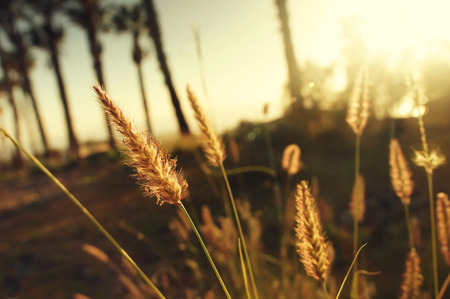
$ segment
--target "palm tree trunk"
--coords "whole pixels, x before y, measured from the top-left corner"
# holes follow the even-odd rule
[[[149,110],[146,93],[144,84],[143,79],[142,64],[140,63],[136,65],[138,71],[138,75],[140,88],[142,100],[143,103],[145,116],[146,124],[148,131],[151,132],[151,124]]]
[[[55,73],[57,81],[60,96],[63,106],[64,113],[67,126],[68,135],[69,139],[69,152],[71,156],[78,157],[79,151],[79,145],[74,131],[73,124],[67,97],[66,90],[61,70],[59,58],[57,50],[57,42],[54,31],[51,25],[51,20],[47,18],[45,26],[45,30],[48,36],[49,44],[50,55],[52,63]]]
[[[12,86],[10,86],[10,83],[7,83],[7,92],[9,101],[12,107],[13,113],[13,117],[14,123],[16,140],[17,139],[20,143],[22,138],[21,137],[19,120],[19,116],[18,109],[15,98],[13,93]],[[24,159],[20,150],[16,147],[16,153],[13,159],[13,165],[14,167],[19,169],[23,168],[24,164]],[[5,72],[5,77],[7,76],[6,73],[6,69]]]
[[[37,122],[42,144],[44,148],[44,154],[47,158],[50,156],[51,150],[48,141],[47,135],[43,125],[42,119],[40,111],[38,107],[37,101],[30,81],[28,72],[22,69],[22,73],[24,81],[24,86],[25,92],[29,95]]]
[[[278,9],[278,12],[281,25],[281,31],[283,39],[285,51],[286,60],[288,69],[289,83],[289,88],[291,96],[301,105],[296,109],[301,109],[303,106],[301,92],[301,84],[299,70],[293,47],[288,19],[288,15],[286,7],[286,0],[275,0],[276,5]]]
[[[0,56],[1,64],[4,74],[4,78],[6,90],[8,97],[8,99],[12,107],[13,113],[13,118],[15,130],[15,136],[18,141],[21,142],[21,137],[19,119],[18,106],[17,108],[16,102],[13,91],[13,85],[9,77],[8,70],[8,66],[6,62],[5,53],[1,45],[0,46]],[[23,168],[24,164],[24,159],[20,151],[16,146],[16,153],[13,159],[13,166],[19,169]]]
[[[85,29],[87,34],[89,45],[90,51],[93,59],[93,63],[97,79],[99,84],[104,88],[106,87],[103,72],[103,68],[101,58],[101,51],[102,53],[101,45],[97,37],[97,29],[95,25],[93,11],[95,3],[95,0],[81,0],[85,11],[86,16]],[[104,115],[109,137],[109,145],[113,148],[117,148],[114,138],[111,124],[107,115],[105,111]]]
[[[172,82],[171,76],[163,48],[161,36],[157,18],[157,14],[154,7],[152,0],[143,0],[143,3],[147,12],[147,20],[150,34],[152,39],[154,43],[156,52],[160,67],[165,79],[165,82],[170,94],[172,102],[178,122],[180,130],[182,134],[190,134],[189,128],[181,108],[179,100]]]
[[[2,21],[2,26],[8,36],[14,45],[16,49],[17,57],[18,59],[19,69],[23,78],[23,88],[25,92],[29,95],[33,106],[34,111],[41,137],[41,140],[44,147],[45,156],[48,157],[50,153],[50,150],[46,133],[43,126],[42,120],[34,94],[31,83],[27,65],[26,60],[26,52],[27,50],[24,45],[21,33],[17,30],[15,13],[11,12],[8,18],[4,18]]]
[[[41,137],[41,140],[44,147],[44,152],[46,157],[50,157],[50,149],[48,141],[46,132],[43,125],[42,119],[34,93],[30,79],[26,62],[26,51],[23,45],[21,38],[18,34],[15,34],[15,38],[16,42],[15,43],[17,47],[19,59],[19,63],[21,72],[23,79],[23,87],[25,91],[29,96],[31,100]]]
[[[137,31],[133,33],[133,59],[137,67],[140,88],[142,101],[143,102],[146,124],[147,128],[150,133],[151,131],[151,126],[149,110],[147,98],[145,88],[143,77],[142,64],[142,52],[138,42],[139,38],[139,31]]]

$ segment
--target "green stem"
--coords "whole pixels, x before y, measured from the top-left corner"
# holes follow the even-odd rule
[[[353,235],[353,256],[355,256],[357,252],[358,248],[359,226],[357,214],[359,213],[359,200],[355,200],[355,214],[353,217],[354,221],[353,226],[354,226]],[[356,137],[355,146],[355,183],[356,183],[360,170],[360,153],[361,135],[357,133]],[[352,286],[351,295],[357,295],[357,282],[358,276],[357,272],[358,266],[356,259],[353,267]]]
[[[438,271],[437,254],[437,250],[436,246],[437,242],[436,233],[435,212],[433,196],[433,176],[432,171],[426,171],[427,175],[428,186],[429,200],[430,207],[431,241],[432,253],[433,275],[433,281],[434,295],[436,299],[438,295]]]
[[[284,193],[284,204],[280,207],[278,207],[278,215],[280,223],[281,229],[281,233],[280,252],[279,254],[281,262],[281,284],[283,295],[287,287],[288,279],[287,267],[288,261],[288,236],[291,228],[287,226],[287,219],[286,215],[288,214],[286,211],[288,207],[289,199],[290,187],[290,183],[291,175],[287,174]],[[284,207],[284,214],[281,208]]]
[[[445,280],[443,285],[442,285],[441,289],[437,298],[440,299],[442,299],[448,286],[450,283],[450,272],[447,276],[446,280]]]
[[[182,203],[181,204],[181,201],[179,206],[187,218],[199,242],[217,278],[227,298],[231,298],[231,297],[223,281],[219,272],[216,267],[208,250],[202,239],[202,238],[197,229],[189,214]]]
[[[248,284],[248,281],[246,268],[243,255],[242,252],[242,248],[241,241],[242,240],[238,239],[238,247],[240,262],[241,268],[243,275],[244,282],[247,298],[250,299],[252,298],[250,292]]]
[[[410,249],[412,249],[415,247],[414,245],[412,231],[411,224],[411,220],[409,208],[409,205],[405,204],[403,204],[404,207],[405,217],[408,233]]]
[[[338,299],[344,286],[347,279],[353,267],[357,260],[357,258],[359,254],[363,247],[364,247],[368,244],[363,244],[359,249],[354,257],[352,262],[343,280],[343,281],[340,286],[339,290],[336,296],[336,299]]]
[[[270,131],[266,123],[264,123],[263,126],[264,137],[265,139],[267,150],[269,162],[269,166],[274,170],[276,170],[276,168],[275,157],[271,139]]]
[[[229,175],[233,175],[250,172],[258,172],[265,173],[271,176],[272,177],[276,177],[276,171],[271,168],[266,167],[262,166],[242,166],[244,167],[233,168],[235,169],[230,169],[226,170],[226,174]]]
[[[325,296],[326,299],[329,299],[329,295],[327,289],[326,283],[327,282],[323,281],[322,285]]]
[[[17,148],[25,154],[39,169],[57,185],[82,212],[97,228],[119,252],[132,266],[146,283],[147,283],[156,294],[160,298],[165,298],[164,296],[134,261],[127,253],[115,240],[108,232],[96,219],[84,206],[53,174],[32,154],[23,147],[17,140],[1,127],[0,126],[0,131],[5,136],[11,140]]]
[[[430,210],[431,234],[432,263],[433,279],[433,284],[434,298],[437,298],[438,294],[438,273],[437,258],[437,254],[436,243],[437,245],[436,236],[436,228],[434,207],[433,192],[433,168],[425,166],[425,169],[427,177],[428,186],[428,190]],[[429,149],[427,141],[426,134],[422,112],[421,114],[419,110],[418,122],[419,128],[423,150],[426,156],[429,157]],[[415,97],[417,109],[418,109],[419,105],[418,101],[419,97],[417,89],[415,89],[416,95]]]
[[[361,135],[356,135],[355,150],[355,172],[354,177],[356,182],[357,179],[359,175],[360,169],[360,151]],[[354,223],[353,244],[353,255],[355,255],[358,249],[358,219],[357,215],[354,215]],[[355,208],[356,213],[359,213],[359,202],[357,199],[355,202],[356,205]],[[357,269],[357,263],[355,263],[354,269],[354,273]]]
[[[250,279],[255,297],[257,299],[259,298],[257,290],[251,261],[249,256],[245,238],[242,229],[236,205],[234,198],[225,169],[222,162],[220,166],[226,186],[228,193],[233,212],[238,230],[239,238],[241,239],[243,250],[244,255],[246,260],[249,273]]]

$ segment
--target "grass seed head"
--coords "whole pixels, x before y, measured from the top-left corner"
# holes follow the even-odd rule
[[[213,166],[217,167],[221,165],[225,158],[225,153],[224,146],[222,141],[214,132],[210,124],[207,120],[203,109],[200,105],[196,96],[188,85],[187,88],[187,93],[191,106],[194,111],[196,119],[199,125],[202,135],[202,146],[209,163]]]
[[[439,240],[441,247],[441,251],[444,257],[446,264],[450,267],[450,251],[449,247],[450,239],[450,203],[448,195],[444,193],[437,193],[436,209],[437,231]]]
[[[109,262],[109,258],[107,254],[105,252],[98,248],[92,245],[88,244],[83,244],[82,247],[83,250],[100,261],[104,263],[108,263]]]
[[[295,218],[297,224],[295,228],[296,236],[296,241],[297,251],[303,264],[307,274],[317,280],[326,281],[331,269],[332,259],[330,255],[330,248],[331,244],[327,242],[325,233],[323,231],[322,227],[316,207],[315,201],[311,194],[306,181],[303,181],[297,186],[296,201],[297,214]]]
[[[289,174],[287,175],[293,175],[297,173],[301,169],[302,165],[302,163],[300,159],[301,151],[301,150],[298,145],[294,144],[289,144],[285,149],[283,153],[281,164],[282,164],[282,168]]]
[[[353,190],[350,203],[350,211],[352,215],[358,222],[362,222],[364,217],[366,204],[365,206],[365,182],[363,177],[360,173],[356,179],[353,188]]]
[[[433,170],[442,165],[445,164],[446,160],[445,155],[441,154],[439,150],[435,149],[430,152],[424,151],[414,151],[414,155],[413,160],[416,165],[425,168],[426,172],[430,173],[434,171]]]
[[[347,113],[346,121],[350,126],[356,135],[361,135],[366,125],[369,115],[369,109],[370,105],[369,100],[369,84],[368,67],[363,65],[359,71],[355,79],[355,81],[351,96]]]
[[[137,180],[144,190],[146,196],[156,196],[158,204],[166,203],[180,205],[182,199],[188,197],[188,184],[181,172],[176,170],[176,159],[170,159],[167,154],[160,149],[159,146],[148,133],[138,131],[128,119],[124,115],[121,109],[112,101],[107,93],[99,86],[93,86],[99,100],[111,121],[116,127],[119,133],[123,136],[123,140],[128,158],[127,164],[135,170]]]
[[[409,254],[405,264],[405,271],[403,275],[403,282],[401,286],[401,290],[402,292],[400,297],[401,299],[416,298],[420,298],[420,288],[423,282],[423,276],[421,272],[420,263],[420,258],[415,249],[413,247]]]
[[[407,161],[404,156],[398,141],[394,138],[390,143],[389,149],[390,149],[389,159],[390,171],[391,182],[394,190],[396,194],[401,200],[403,205],[410,205],[410,197],[412,193],[414,184],[411,178],[412,174],[408,166]]]

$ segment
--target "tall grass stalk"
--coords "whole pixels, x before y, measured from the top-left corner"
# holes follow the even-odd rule
[[[389,146],[389,157],[390,173],[391,183],[394,190],[397,196],[399,197],[404,208],[405,217],[408,233],[410,249],[411,250],[415,247],[413,238],[411,220],[409,207],[411,201],[410,197],[412,193],[414,184],[411,178],[412,174],[410,170],[406,159],[402,151],[399,143],[397,139],[392,139]]]
[[[248,173],[255,172],[263,173],[268,175],[271,177],[276,177],[276,171],[271,168],[263,166],[253,165],[249,166],[243,166],[235,168],[230,169],[226,169],[226,172],[227,176],[231,176],[236,175]],[[205,173],[216,176],[222,176],[222,172],[209,169],[209,168],[205,167],[205,169],[201,169],[205,171]]]
[[[408,234],[409,243],[410,249],[411,249],[415,247],[414,242],[412,230],[411,220],[409,206],[404,204],[403,206],[404,208],[405,218]]]
[[[242,243],[240,239],[238,239],[238,247],[240,262],[241,267],[243,275],[244,282],[247,298],[250,299],[252,298],[250,293],[250,289],[248,283],[248,281],[247,272],[243,255],[242,250]]]
[[[232,209],[232,211],[238,230],[239,237],[242,243],[243,251],[247,265],[254,295],[256,299],[260,298],[259,297],[256,285],[252,264],[248,251],[240,220],[235,201],[223,163],[225,157],[224,146],[221,140],[215,133],[207,119],[203,109],[200,105],[196,96],[188,85],[187,87],[187,94],[192,108],[195,114],[195,117],[202,133],[202,144],[205,155],[208,161],[212,166],[219,167],[222,174]]]
[[[144,132],[138,131],[132,123],[125,116],[120,108],[112,101],[107,93],[99,86],[94,86],[94,89],[97,94],[99,100],[111,121],[117,128],[123,137],[123,141],[126,147],[126,154],[128,158],[127,164],[135,170],[137,174],[137,180],[144,189],[146,196],[153,196],[157,198],[157,203],[161,205],[165,203],[175,205],[183,211],[195,233],[209,262],[227,297],[231,298],[215,265],[191,218],[182,203],[182,200],[188,196],[188,185],[182,173],[176,170],[176,159],[171,159],[160,149],[158,144],[154,142],[151,136]]]
[[[336,296],[336,299],[338,299],[341,293],[346,281],[356,262],[359,255],[359,254],[363,248],[368,244],[366,243],[367,244],[363,244],[356,253],[350,266],[341,284]]]
[[[322,283],[322,286],[325,296],[326,299],[329,299],[329,296],[327,288],[326,283],[324,280]]]
[[[437,245],[436,226],[434,206],[433,195],[433,176],[432,171],[427,171],[428,194],[429,198],[430,217],[431,233],[431,238],[432,260],[433,282],[434,297],[438,295],[438,282],[439,281],[438,274],[437,251]]]
[[[354,173],[355,183],[358,178],[360,171],[360,151],[361,139],[361,135],[356,135],[355,146],[355,169]],[[354,228],[353,233],[353,256],[355,256],[359,246],[358,247],[359,229],[359,219],[354,214],[353,218],[354,220],[353,224]],[[359,208],[360,202],[361,201],[357,200],[355,202],[355,212],[356,210],[358,214],[359,213],[360,207]],[[355,261],[354,269],[354,273],[356,272],[357,268],[357,261]]]
[[[361,135],[356,133],[355,146],[355,167],[354,172],[355,184],[360,172],[360,155]],[[355,212],[353,216],[353,256],[355,256],[358,250],[359,238],[359,220]],[[358,298],[358,261],[355,259],[353,267],[352,284],[350,296],[352,298]],[[360,201],[356,199],[354,208],[359,214],[360,206]]]
[[[355,143],[355,184],[360,172],[360,153],[361,137],[369,116],[369,85],[368,67],[367,65],[363,65],[358,72],[355,81],[349,103],[347,114],[346,121],[350,126],[355,134],[356,138]],[[353,234],[353,255],[356,254],[358,247],[359,228],[358,227],[358,217],[353,216],[354,220],[353,227],[354,225]],[[353,279],[351,291],[351,297],[354,298],[358,295],[357,291],[358,267],[356,260],[353,269]],[[355,203],[355,211],[360,211],[359,203]]]
[[[179,208],[180,208],[185,215],[189,222],[203,250],[206,257],[207,257],[208,261],[213,269],[214,272],[227,298],[231,298],[231,297],[222,279],[220,274],[215,265],[214,261],[213,261],[211,256],[201,236],[196,227],[189,214],[182,203],[180,202]]]
[[[239,215],[237,209],[235,201],[225,169],[221,161],[220,167],[226,187],[232,208],[232,210],[238,230],[239,237],[241,241],[244,255],[247,266],[249,273],[250,280],[255,298],[258,299],[259,297],[255,279],[251,260],[248,251],[244,234],[242,228]]]
[[[56,184],[81,211],[92,223],[107,239],[113,246],[131,265],[141,277],[145,282],[155,293],[159,298],[165,298],[163,294],[159,290],[135,262],[128,254],[117,242],[109,233],[97,220],[84,206],[53,174],[32,154],[28,151],[11,135],[7,132],[4,128],[0,127],[0,132],[6,137],[11,140],[13,144],[31,160],[46,176]]]
[[[442,299],[445,294],[446,289],[447,289],[450,284],[450,272],[447,276],[446,280],[445,280],[439,293],[437,297],[438,299]]]
[[[435,150],[430,151],[427,140],[424,122],[423,118],[423,114],[420,110],[420,105],[421,101],[425,96],[421,87],[413,78],[412,74],[410,74],[409,83],[412,85],[416,107],[418,114],[418,122],[423,152],[415,151],[414,163],[419,166],[423,167],[425,170],[427,178],[429,203],[430,217],[431,243],[432,256],[433,290],[434,298],[437,298],[438,294],[438,284],[439,280],[438,275],[437,249],[436,221],[435,216],[433,182],[433,170],[445,162],[445,158]]]

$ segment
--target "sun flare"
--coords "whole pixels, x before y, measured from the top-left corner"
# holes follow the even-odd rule
[[[426,55],[426,48],[429,43],[435,40],[444,39],[450,39],[450,33],[448,30],[450,24],[450,20],[447,16],[450,6],[450,2],[443,0],[414,0],[410,1],[402,0],[360,1],[351,0],[349,6],[354,8],[355,14],[361,17],[363,22],[362,31],[363,38],[370,50],[374,52],[387,51],[394,55],[408,48],[413,48],[419,59]]]

